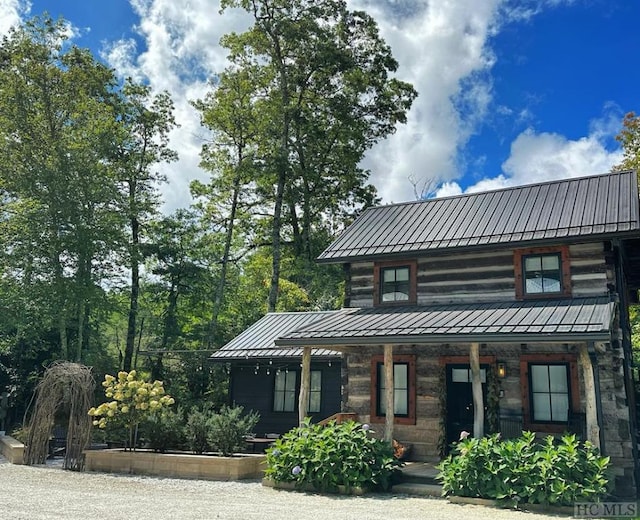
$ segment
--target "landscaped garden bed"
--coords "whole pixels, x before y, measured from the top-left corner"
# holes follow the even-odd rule
[[[126,451],[122,449],[110,449],[108,450],[91,450],[85,451],[85,470],[90,471],[159,476],[181,478],[191,478],[213,480],[230,480],[257,479],[262,477],[264,471],[266,456],[261,454],[240,454],[230,457],[219,456],[218,454],[158,453],[148,450]]]

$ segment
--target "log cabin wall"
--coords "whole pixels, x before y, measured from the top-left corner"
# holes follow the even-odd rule
[[[514,249],[498,249],[493,251],[458,253],[418,258],[417,289],[418,304],[424,305],[492,301],[515,301]],[[602,242],[570,245],[569,249],[572,297],[596,296],[606,294],[614,276]],[[350,266],[347,286],[349,293],[346,299],[352,307],[373,307],[374,275],[374,262],[355,262]]]
[[[441,435],[440,414],[442,359],[448,357],[468,358],[469,345],[415,345],[411,346],[395,346],[394,355],[416,355],[416,425],[396,424],[395,437],[402,442],[411,443],[413,447],[412,457],[418,460],[432,460],[438,458],[438,444]],[[577,345],[557,344],[488,344],[481,347],[480,357],[494,356],[497,361],[506,363],[507,377],[498,381],[503,394],[499,404],[501,417],[521,417],[523,413],[521,366],[521,356],[536,356],[543,360],[546,355],[566,354],[573,357],[577,351]],[[607,448],[611,447],[611,457],[622,461],[631,448],[628,435],[621,435],[617,428],[624,427],[625,409],[628,418],[628,410],[622,401],[624,389],[621,385],[622,378],[617,373],[620,369],[614,350],[608,344],[607,352],[597,357],[602,388],[601,400],[604,411],[603,425]],[[363,347],[347,353],[343,360],[349,392],[343,399],[343,410],[358,413],[361,422],[369,422],[371,418],[371,356],[382,354],[382,347]],[[581,372],[577,370],[575,376],[578,380],[579,396],[579,406],[574,412],[581,413],[585,412],[584,383]],[[375,430],[382,434],[382,425],[375,425]],[[619,468],[621,475],[625,472],[622,463]]]

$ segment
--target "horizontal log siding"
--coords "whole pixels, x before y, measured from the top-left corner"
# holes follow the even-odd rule
[[[603,242],[598,243],[578,244],[570,246],[569,253],[571,264],[571,291],[573,297],[599,296],[607,293],[607,270]]]
[[[515,300],[514,251],[510,249],[496,251],[424,257],[418,259],[417,287],[418,305]],[[611,282],[612,274],[607,266],[603,243],[570,245],[571,277],[572,297],[598,296],[607,293],[607,284]],[[373,262],[359,262],[351,265],[351,272],[349,301],[351,307],[371,307],[373,303]]]
[[[438,457],[437,448],[440,435],[440,412],[439,395],[440,389],[441,357],[456,357],[469,358],[469,345],[450,344],[422,346],[395,346],[393,356],[406,355],[416,355],[416,425],[394,425],[394,438],[403,443],[411,443],[413,448],[411,457],[415,460],[432,460]],[[575,347],[562,344],[508,344],[492,345],[481,346],[481,356],[495,356],[496,360],[506,364],[507,376],[499,382],[504,394],[500,401],[500,413],[504,416],[521,416],[523,409],[520,373],[520,354],[539,354],[543,360],[545,354],[575,352]],[[344,361],[349,394],[342,406],[345,411],[358,413],[360,422],[370,422],[370,394],[371,356],[378,355],[382,352],[382,348],[370,348],[362,347],[345,355]],[[578,411],[584,412],[584,384],[579,370],[580,406]],[[610,406],[614,403],[606,403]]]

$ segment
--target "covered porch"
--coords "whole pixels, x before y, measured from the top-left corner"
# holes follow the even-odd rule
[[[342,409],[346,412],[356,412],[363,422],[379,423],[379,430],[386,440],[396,439],[413,445],[413,459],[433,461],[445,453],[450,442],[458,439],[462,430],[478,436],[499,431],[506,437],[516,436],[524,429],[554,434],[572,430],[607,451],[625,456],[619,442],[605,431],[614,424],[606,415],[601,388],[613,387],[610,374],[614,369],[616,355],[611,343],[611,331],[616,305],[603,297],[565,300],[383,308],[347,309],[276,339],[276,345],[284,348],[303,347],[302,380],[299,398],[300,421],[306,416],[308,373],[307,367],[310,349],[319,347],[342,352],[344,365]],[[613,398],[609,392],[604,400]]]

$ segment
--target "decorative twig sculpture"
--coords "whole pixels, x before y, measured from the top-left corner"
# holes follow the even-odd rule
[[[80,471],[84,465],[83,452],[89,444],[91,437],[92,421],[87,412],[91,406],[95,384],[90,368],[79,364],[64,361],[54,363],[47,368],[42,379],[37,386],[34,396],[34,409],[28,422],[28,437],[25,453],[25,463],[29,465],[44,464],[49,453],[49,443],[58,411],[68,411],[68,417],[64,469]]]

